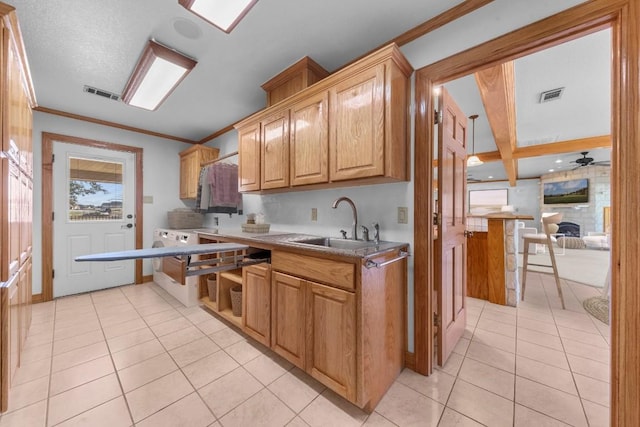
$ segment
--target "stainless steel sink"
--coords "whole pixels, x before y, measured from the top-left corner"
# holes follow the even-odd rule
[[[377,246],[376,243],[372,241],[352,240],[335,238],[325,237],[317,237],[319,238],[314,238],[299,240],[295,241],[295,243],[304,244],[327,247],[338,249],[343,249],[354,250]]]

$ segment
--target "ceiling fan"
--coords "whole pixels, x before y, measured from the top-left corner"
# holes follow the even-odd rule
[[[591,157],[587,157],[588,153],[589,152],[581,152],[581,153],[583,157],[570,162],[570,163],[574,163],[578,165],[574,169],[581,167],[583,167],[593,165],[610,166],[610,161],[596,161]]]

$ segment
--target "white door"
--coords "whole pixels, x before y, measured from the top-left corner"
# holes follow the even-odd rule
[[[74,144],[54,142],[53,147],[54,158],[53,169],[54,207],[53,234],[53,265],[54,269],[53,296],[57,297],[134,283],[135,279],[135,260],[104,262],[75,262],[74,258],[81,255],[135,249],[135,154]]]

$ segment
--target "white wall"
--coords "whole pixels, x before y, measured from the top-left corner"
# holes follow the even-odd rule
[[[531,215],[535,218],[530,221],[523,221],[527,227],[534,227],[540,230],[540,179],[528,179],[524,180],[516,180],[516,187],[511,187],[507,181],[475,183],[467,183],[467,191],[473,190],[508,189],[508,204],[514,207],[514,213],[525,215]]]
[[[42,132],[47,132],[143,148],[143,196],[153,196],[153,204],[143,204],[143,247],[151,247],[153,229],[167,226],[166,211],[185,206],[179,198],[179,152],[191,145],[183,143],[66,118],[34,111],[33,141],[34,145],[34,209],[33,232],[33,294],[40,294],[42,289],[42,220],[41,202],[42,198]],[[152,275],[151,260],[143,260],[143,275]]]
[[[405,183],[279,194],[264,196],[244,195],[245,212],[263,212],[274,228],[333,235],[337,235],[339,229],[351,225],[349,210],[341,205],[336,211],[330,208],[332,201],[342,195],[352,197],[359,209],[359,215],[363,224],[380,221],[382,239],[413,243],[413,179],[411,183]],[[145,147],[144,195],[154,195],[154,205],[145,205],[144,244],[150,246],[152,229],[166,224],[166,211],[184,205],[178,198],[178,152],[187,146],[183,144],[67,119],[36,113],[34,135],[35,162],[40,165],[40,132],[46,131]],[[542,0],[534,2],[523,0],[496,0],[490,4],[401,48],[415,69],[420,68],[441,59],[583,2],[579,0]],[[40,254],[40,219],[36,216],[34,226],[34,293],[40,293]],[[413,352],[413,261],[410,257],[409,265],[410,269],[408,299],[409,350]],[[236,132],[230,132],[209,144],[221,148],[221,154],[237,150]],[[244,217],[217,214],[221,227],[239,226]],[[399,205],[409,208],[409,225],[396,224],[396,209]],[[310,222],[311,207],[318,207],[318,222]],[[39,200],[40,194],[39,176],[36,176],[35,200]],[[215,214],[208,214],[204,225],[213,225]],[[145,274],[151,274],[150,264],[145,263]]]

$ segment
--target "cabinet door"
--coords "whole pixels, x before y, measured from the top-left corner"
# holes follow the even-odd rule
[[[181,156],[180,163],[180,199],[187,199],[191,198],[195,199],[197,191],[198,177],[199,169],[197,152],[194,152]]]
[[[3,195],[2,205],[4,210],[3,228],[7,231],[1,235],[2,245],[1,260],[2,264],[0,281],[7,281],[11,276],[17,272],[20,262],[21,249],[20,231],[22,192],[20,177],[20,172],[17,164],[6,158],[1,159],[3,174]]]
[[[265,345],[269,347],[271,344],[271,278],[269,265],[257,265],[243,268],[243,329],[246,334]]]
[[[331,88],[329,92],[330,118],[331,124],[329,144],[330,160],[330,181],[344,180],[380,176],[384,174],[384,140],[385,114],[384,106],[384,64],[380,64],[341,82]]]
[[[285,110],[274,115],[262,121],[261,126],[261,189],[268,189],[289,187],[289,111]]]
[[[305,359],[305,283],[302,279],[275,272],[272,275],[272,350],[300,368],[304,369]]]
[[[291,132],[290,136],[291,166],[291,182],[293,186],[328,182],[328,92],[323,92],[298,103],[291,108]]]
[[[356,315],[355,294],[350,292],[312,282],[307,282],[308,286],[307,307],[307,318],[306,371],[315,378],[348,400],[355,401],[356,397]]]
[[[8,367],[9,367],[8,377],[9,385],[11,386],[16,371],[19,365],[19,360],[21,340],[20,302],[20,291],[19,274],[14,275],[18,280],[15,281],[13,285],[8,288],[9,295],[9,317],[8,315],[9,323],[8,327],[9,333],[8,347],[9,359]]]
[[[260,190],[260,126],[258,122],[239,129],[238,133],[239,139],[238,143],[239,161],[239,191],[253,191]]]

